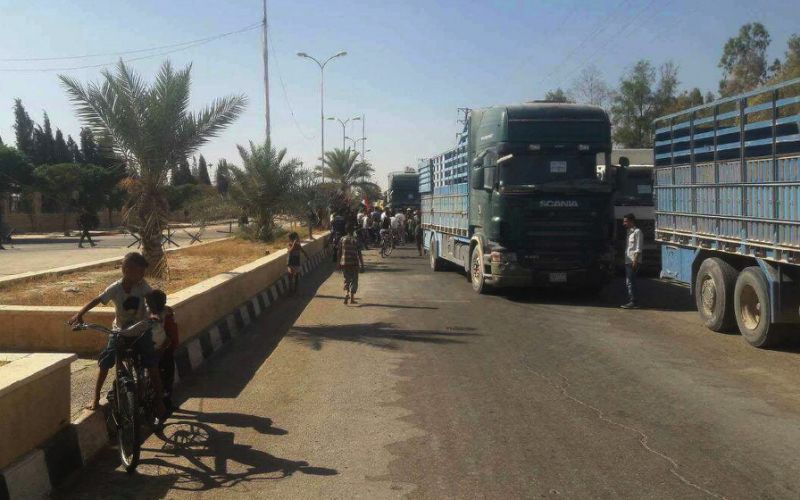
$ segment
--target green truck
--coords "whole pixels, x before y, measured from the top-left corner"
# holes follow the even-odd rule
[[[455,264],[467,272],[474,290],[480,294],[490,287],[560,287],[593,292],[599,291],[611,278],[614,262],[613,239],[613,175],[601,179],[597,172],[597,164],[610,164],[611,145],[609,116],[599,107],[545,102],[535,102],[470,111],[455,148],[420,162],[419,167],[424,245],[434,271],[440,271],[446,261]]]

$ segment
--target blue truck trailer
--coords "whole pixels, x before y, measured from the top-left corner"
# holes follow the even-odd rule
[[[655,165],[656,239],[662,246],[662,275],[689,285],[704,325],[714,331],[739,330],[748,343],[758,347],[777,346],[800,324],[800,152],[800,78],[658,118],[654,123],[655,133],[654,161]]]
[[[446,260],[466,270],[474,291],[481,293],[489,287],[561,287],[592,293],[600,290],[610,279],[613,267],[613,179],[601,180],[597,174],[598,156],[610,165],[611,143],[609,118],[602,109],[590,106],[537,102],[516,105],[500,106],[471,111],[453,149],[420,161],[419,172],[423,242],[434,271],[441,270]]]

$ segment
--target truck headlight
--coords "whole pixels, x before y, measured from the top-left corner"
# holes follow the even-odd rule
[[[491,262],[504,263],[517,262],[517,257],[516,253],[507,251],[491,251]]]

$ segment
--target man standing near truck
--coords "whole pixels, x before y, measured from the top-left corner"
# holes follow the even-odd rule
[[[636,296],[637,295],[636,276],[641,263],[642,249],[642,232],[637,226],[634,214],[630,213],[623,217],[623,225],[627,231],[627,238],[625,258],[625,271],[628,302],[620,307],[624,309],[634,309],[638,307]]]

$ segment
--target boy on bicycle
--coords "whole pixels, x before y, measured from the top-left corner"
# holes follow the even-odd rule
[[[147,260],[138,252],[132,252],[125,255],[122,262],[122,279],[113,283],[97,297],[88,302],[78,313],[69,320],[69,324],[75,325],[83,322],[83,315],[98,305],[113,302],[115,309],[114,329],[123,329],[139,321],[147,319],[148,313],[145,304],[145,296],[153,291],[144,278],[145,272],[148,266]],[[158,362],[153,349],[152,332],[148,330],[134,342],[134,347],[141,357],[143,365],[150,370],[153,387],[157,394],[164,394],[161,379],[157,369]],[[115,366],[116,347],[110,337],[107,347],[100,354],[98,362],[99,368],[94,393],[93,402],[86,408],[93,410],[98,408],[101,391],[110,369]],[[157,409],[161,417],[167,412],[159,397]]]

